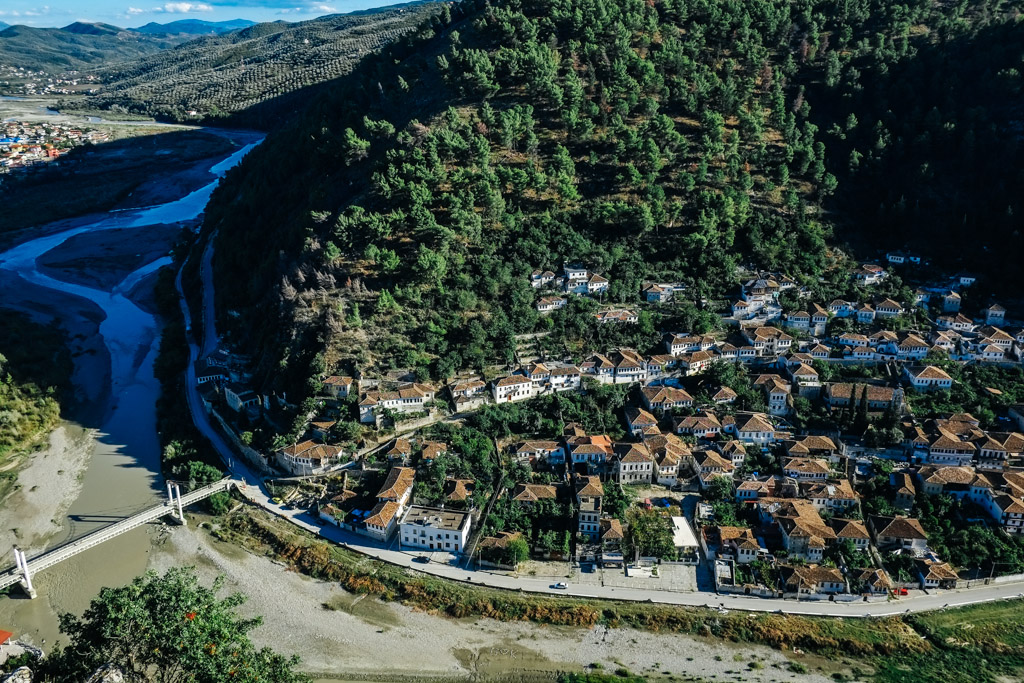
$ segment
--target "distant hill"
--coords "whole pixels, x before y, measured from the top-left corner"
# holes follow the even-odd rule
[[[441,3],[415,3],[341,15],[334,15],[299,23],[274,22],[257,24],[223,35],[198,37],[179,47],[99,71],[103,84],[102,92],[85,101],[61,103],[63,107],[108,108],[117,106],[133,112],[181,121],[211,120],[235,115],[237,125],[268,128],[283,115],[297,109],[299,93],[307,97],[310,88],[348,73],[361,58],[409,31],[428,14],[440,9]]]
[[[163,23],[151,22],[142,26],[128,30],[145,34],[187,34],[198,35],[221,34],[253,26],[256,22],[243,19],[238,19],[216,22],[191,19]]]
[[[10,25],[4,22],[0,22],[0,31],[2,31],[10,26]]]
[[[181,44],[191,37],[186,35],[149,35],[130,32],[105,24],[91,24],[77,22],[63,28],[35,28],[21,25],[11,26],[0,31],[0,64],[8,64],[31,69],[55,72],[74,69],[85,70],[120,62],[132,60]]]
[[[120,28],[112,25],[101,23],[75,22],[60,29],[63,31],[83,35],[116,35],[124,30]]]

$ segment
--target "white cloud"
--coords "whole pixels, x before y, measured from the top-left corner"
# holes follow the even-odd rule
[[[138,8],[134,7],[130,7],[126,10],[128,15],[132,15],[141,14],[145,12],[145,10]]]
[[[0,10],[0,16],[21,17],[36,17],[50,14],[50,6],[43,6],[39,8],[23,10]]]
[[[154,10],[169,13],[187,13],[208,12],[213,11],[213,7],[204,3],[178,2],[171,2],[165,4],[161,7]]]
[[[304,7],[280,8],[276,13],[280,15],[297,14],[335,13],[339,11],[337,7],[322,4],[317,5],[308,5]]]

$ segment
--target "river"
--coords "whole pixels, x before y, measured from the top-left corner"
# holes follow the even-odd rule
[[[247,144],[208,169],[217,179],[177,200],[146,208],[111,212],[94,221],[18,244],[0,255],[0,271],[22,283],[52,310],[54,301],[74,297],[102,311],[99,333],[110,360],[109,404],[95,413],[104,415],[92,426],[88,462],[80,479],[81,487],[63,522],[63,531],[50,538],[51,544],[72,536],[78,537],[158,501],[163,494],[159,442],[156,430],[156,402],[160,389],[153,372],[160,323],[152,314],[141,308],[127,295],[137,283],[171,261],[167,256],[158,256],[126,276],[111,292],[61,280],[40,270],[38,258],[82,233],[128,228],[144,230],[147,226],[193,220],[201,215],[219,179],[259,142]],[[146,569],[154,527],[144,527],[105,543],[39,574],[34,580],[40,597],[35,600],[26,600],[16,588],[9,597],[0,598],[0,627],[35,641],[36,645],[51,644],[57,635],[57,612],[80,612],[102,586],[123,584]],[[11,549],[3,547],[1,565],[14,564]]]

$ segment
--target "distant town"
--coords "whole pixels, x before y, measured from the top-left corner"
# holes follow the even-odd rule
[[[40,165],[55,163],[72,149],[83,144],[95,144],[106,142],[109,136],[105,132],[83,128],[68,124],[32,123],[17,121],[5,121],[0,126],[0,174],[37,169]]]

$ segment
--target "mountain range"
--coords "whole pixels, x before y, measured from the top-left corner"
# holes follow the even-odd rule
[[[135,32],[149,34],[190,34],[197,35],[222,34],[255,25],[258,22],[242,19],[238,19],[215,22],[193,19],[186,19],[160,24],[162,23],[151,22],[142,26],[128,30]]]
[[[76,22],[62,28],[38,28],[21,25],[9,26],[0,31],[0,62],[30,69],[54,72],[69,70],[83,70],[121,61],[131,60],[178,45],[196,37],[189,34],[147,34],[124,30],[114,26],[98,23]]]
[[[137,59],[178,45],[201,36],[216,36],[252,27],[256,22],[240,19],[215,22],[187,19],[161,24],[153,22],[132,30],[100,22],[75,22],[60,28],[40,28],[0,23],[0,62],[45,71],[83,70]]]

